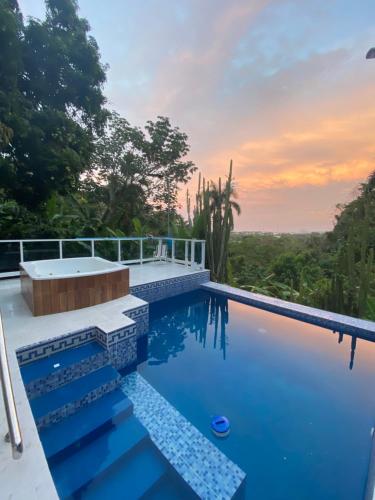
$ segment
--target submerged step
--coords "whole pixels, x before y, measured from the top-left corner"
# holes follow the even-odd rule
[[[120,422],[132,413],[133,406],[131,402],[120,389],[116,389],[85,407],[78,410],[77,412],[55,424],[47,427],[40,431],[40,437],[46,457],[49,460],[58,455],[69,451],[70,449],[82,444],[100,431]]]
[[[159,482],[164,476],[167,470],[167,466],[157,450],[151,442],[148,445],[132,454],[121,459],[106,473],[101,477],[88,485],[87,489],[83,489],[79,498],[86,500],[98,500],[114,498],[125,498],[128,500],[135,500],[141,498]]]
[[[151,488],[143,495],[142,500],[192,500],[201,498],[183,481],[183,479],[173,470],[164,475],[162,479],[155,486]]]
[[[50,468],[60,498],[64,498],[68,497],[106,471],[120,459],[150,438],[147,431],[134,416],[130,416],[115,427],[78,450],[75,453],[53,465]]]
[[[21,374],[25,385],[37,379],[44,378],[51,374],[55,373],[56,371],[64,369],[85,359],[101,353],[105,353],[105,349],[96,341],[92,341],[85,344],[60,351],[49,356],[29,363],[20,367]]]
[[[72,382],[47,393],[30,401],[31,408],[38,427],[42,427],[51,423],[56,422],[78,410],[82,406],[86,405],[101,397],[105,394],[119,387],[121,380],[119,373],[112,366],[107,365]]]

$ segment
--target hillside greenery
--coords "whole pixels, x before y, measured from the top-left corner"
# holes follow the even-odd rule
[[[229,279],[232,284],[247,290],[341,313],[375,320],[375,273],[374,258],[375,236],[375,172],[360,187],[358,196],[347,205],[339,205],[334,229],[328,233],[294,234],[236,234],[232,236],[229,247]]]

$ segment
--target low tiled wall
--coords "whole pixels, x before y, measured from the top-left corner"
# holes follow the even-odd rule
[[[116,330],[106,334],[99,329],[97,329],[97,337],[99,341],[106,349],[108,351],[111,364],[117,369],[122,369],[135,363],[137,359],[137,327],[135,321],[132,324],[122,329]]]
[[[148,332],[149,326],[149,305],[145,303],[145,305],[126,311],[126,316],[136,322],[137,338],[138,338],[144,335]]]
[[[209,281],[210,277],[210,271],[202,271],[187,275],[148,283],[140,285],[133,286],[130,288],[131,294],[148,302],[153,302],[197,289],[202,284]]]

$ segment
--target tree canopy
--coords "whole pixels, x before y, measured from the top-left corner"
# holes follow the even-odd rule
[[[93,151],[93,137],[104,125],[107,113],[104,108],[105,100],[102,89],[105,78],[105,67],[101,64],[97,44],[89,34],[89,26],[86,20],[78,17],[76,1],[70,0],[46,0],[46,19],[42,21],[32,18],[24,24],[16,0],[0,0],[1,44],[0,71],[0,141],[1,145],[0,166],[0,186],[8,197],[29,208],[36,209],[46,202],[53,192],[65,194],[77,186],[80,176],[88,167]]]
[[[145,216],[153,210],[176,213],[178,188],[179,184],[187,182],[196,168],[192,162],[186,159],[189,148],[186,134],[180,131],[178,127],[172,127],[169,118],[159,116],[156,121],[148,121],[143,129],[132,126],[126,119],[113,112],[109,117],[106,128],[97,140],[89,177],[84,185],[105,204],[105,211],[103,215],[104,222],[112,227],[119,226],[128,230],[130,222],[134,217]]]
[[[78,6],[76,0],[46,0],[46,15],[44,20],[31,18],[25,23],[16,0],[0,0],[0,135],[0,197],[3,202],[2,210],[6,221],[0,230],[22,237],[41,235],[50,236],[69,236],[89,234],[110,234],[135,230],[133,220],[138,219],[142,227],[155,226],[165,233],[167,218],[177,222],[177,197],[179,185],[187,182],[196,168],[187,157],[189,150],[187,134],[171,124],[169,118],[160,116],[147,122],[143,128],[133,126],[123,117],[106,109],[103,87],[106,77],[106,67],[101,63],[99,50],[95,39],[91,36],[88,21],[78,16]],[[49,218],[55,222],[49,226],[44,223],[36,224],[32,233],[33,220],[44,221]]]

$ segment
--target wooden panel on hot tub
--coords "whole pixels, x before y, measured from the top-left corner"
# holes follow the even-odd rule
[[[122,297],[129,294],[129,269],[125,268],[119,271],[94,275],[68,278],[43,279],[33,280],[21,269],[21,287],[22,293],[34,316],[50,314],[83,308],[95,305]]]

